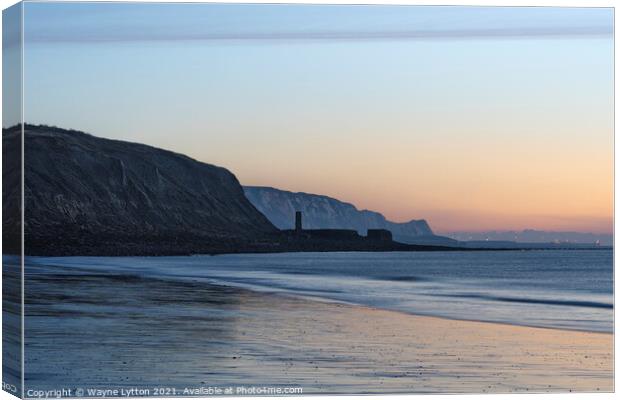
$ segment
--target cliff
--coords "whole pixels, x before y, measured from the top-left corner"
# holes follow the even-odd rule
[[[98,138],[82,132],[44,126],[26,125],[24,132],[24,238],[26,255],[66,256],[81,255],[116,256],[210,254],[252,252],[331,251],[400,251],[457,250],[439,246],[435,242],[422,245],[404,244],[381,238],[366,238],[353,231],[304,232],[280,231],[247,199],[241,186],[234,175],[226,169],[197,161],[183,155],[141,144]],[[3,248],[5,254],[19,254],[21,242],[21,175],[21,128],[3,129]],[[381,219],[380,214],[367,212],[368,217]]]
[[[428,223],[424,220],[413,220],[403,223],[398,223],[387,220],[383,215],[377,212],[366,210],[359,210],[353,205],[327,196],[286,191],[268,187],[244,186],[245,194],[255,207],[260,211],[277,227],[281,229],[292,229],[294,225],[294,219],[295,211],[303,211],[303,229],[354,229],[361,235],[366,235],[367,229],[386,229],[392,232],[394,240],[406,243],[433,244],[450,245],[457,244],[455,240],[434,235]]]
[[[24,138],[25,156],[25,253],[32,255],[123,255],[152,255],[243,251],[254,247],[262,241],[269,242],[277,230],[247,199],[236,177],[226,169],[197,161],[183,155],[141,144],[98,138],[82,132],[42,126],[26,125]],[[4,218],[5,253],[18,252],[14,237],[19,228],[19,220]],[[20,131],[16,128],[3,130],[3,150],[19,149]],[[19,169],[5,164],[3,174],[4,182],[19,182]],[[3,190],[4,211],[16,203],[16,190]]]

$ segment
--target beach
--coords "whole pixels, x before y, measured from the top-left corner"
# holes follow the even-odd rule
[[[314,300],[290,295],[266,293],[200,281],[181,281],[122,274],[73,274],[58,267],[57,273],[32,273],[26,279],[26,390],[50,390],[64,388],[143,388],[170,387],[181,391],[186,388],[257,386],[301,387],[304,393],[403,393],[608,392],[613,390],[613,334],[530,327],[420,316],[369,307]]]

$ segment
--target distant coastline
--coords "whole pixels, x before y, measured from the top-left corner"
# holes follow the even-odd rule
[[[399,224],[388,222],[381,214],[358,210],[348,204],[355,212],[344,216],[352,219],[360,213],[372,221],[353,226],[331,225],[324,229],[304,229],[302,234],[279,229],[248,200],[243,188],[232,173],[224,168],[200,162],[183,155],[142,144],[99,138],[82,132],[41,125],[25,124],[24,128],[25,156],[25,254],[36,256],[151,256],[205,254],[362,251],[373,252],[414,251],[467,251],[559,248],[553,244],[522,245],[501,243],[495,246],[474,243],[469,244],[434,235],[425,220]],[[3,240],[5,254],[21,254],[21,181],[20,177],[21,125],[3,130]],[[575,244],[561,248],[574,249],[585,247]],[[401,242],[402,234],[409,238],[407,243]],[[366,228],[368,235],[360,234]]]
[[[36,256],[148,256],[201,254],[351,251],[444,251],[457,249],[448,247],[404,244],[383,238],[374,239],[358,235],[292,235],[275,227],[247,199],[236,177],[226,169],[197,161],[183,155],[141,144],[98,138],[82,132],[40,125],[25,124],[24,140],[27,150],[24,161],[25,169],[25,254]],[[6,206],[3,215],[3,240],[5,254],[21,254],[21,179],[20,175],[21,125],[3,130],[3,201]]]

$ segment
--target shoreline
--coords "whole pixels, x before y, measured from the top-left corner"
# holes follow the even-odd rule
[[[209,275],[200,278],[206,283],[238,290],[248,290],[253,293],[300,299],[330,304],[341,304],[364,308],[389,311],[409,316],[414,316],[445,319],[449,320],[475,322],[555,330],[609,334],[613,335],[613,327],[575,323],[570,324],[570,319],[566,319],[563,324],[550,324],[539,318],[528,319],[512,318],[508,315],[501,317],[483,314],[457,313],[435,308],[421,307],[401,307],[382,304],[371,301],[356,301],[355,297],[338,296],[320,291],[306,290],[302,288],[289,290],[286,286],[255,284],[251,282],[240,282],[222,277]],[[607,301],[602,303],[581,300],[544,303],[536,298],[531,299],[527,298],[520,298],[504,300],[498,298],[499,303],[531,303],[548,304],[553,307],[560,305],[568,305],[572,307],[589,306],[580,303],[596,304],[596,308],[610,308],[613,312],[614,304]],[[52,257],[26,256],[26,264],[30,258],[36,264],[44,265],[48,262],[55,264],[54,259],[65,260],[71,265],[71,258],[80,259],[84,258],[95,264],[105,265],[108,261],[96,261],[105,259],[114,260],[116,257],[83,256]],[[129,267],[132,262],[133,257],[117,257],[126,260],[127,268],[112,268],[114,270],[81,268],[77,269],[87,274],[97,272],[134,275],[141,272],[134,271]],[[161,257],[167,259],[172,268],[177,257],[184,261],[186,256]],[[187,281],[183,274],[179,275],[173,275],[176,279]],[[215,256],[206,254],[194,255],[210,259]],[[137,259],[151,259],[156,261],[158,257],[135,257]],[[147,275],[153,278],[166,276],[156,273]],[[297,253],[282,253],[278,256],[284,256]],[[256,255],[247,253],[239,255]],[[66,261],[59,261],[61,265]],[[219,255],[225,257],[228,255]]]
[[[163,384],[175,387],[242,385],[302,386],[305,394],[420,393],[477,393],[600,391],[613,391],[613,334],[529,327],[506,324],[446,319],[441,317],[415,315],[371,307],[321,301],[194,280],[179,282],[154,278],[114,274],[80,275],[37,274],[28,279],[26,313],[29,328],[25,339],[33,346],[27,353],[28,389],[47,389],[71,384],[81,387],[105,387],[111,382],[119,382],[120,387],[144,387]],[[74,350],[67,355],[67,345]]]
[[[354,249],[342,248],[328,249],[304,248],[300,249],[292,248],[283,249],[265,248],[249,249],[244,247],[234,251],[176,251],[164,252],[122,251],[102,253],[91,249],[77,253],[59,253],[55,252],[47,253],[25,254],[24,257],[162,257],[185,256],[206,256],[256,254],[317,253],[395,253],[402,252],[407,253],[414,252],[477,252],[540,251],[614,251],[614,246],[588,247],[540,247],[488,248],[445,246],[427,245],[405,244],[397,243],[404,246],[399,248],[377,249]],[[20,257],[21,254],[3,253],[3,256]]]
[[[300,295],[290,293],[264,292],[217,283],[217,285],[243,290],[258,295],[286,298],[296,301],[312,303],[318,303],[348,309],[355,313],[362,313],[368,315],[372,318],[379,316],[384,316],[391,320],[405,319],[397,323],[405,325],[413,322],[431,325],[450,326],[456,330],[463,330],[472,329],[482,331],[500,330],[503,334],[509,332],[514,335],[523,337],[532,336],[546,336],[540,341],[547,345],[557,345],[556,339],[560,341],[565,340],[569,342],[592,339],[610,344],[608,349],[611,360],[610,380],[611,388],[602,391],[600,387],[582,390],[586,392],[613,392],[613,342],[614,332],[606,332],[565,328],[533,326],[501,322],[463,319],[440,316],[410,313],[403,311],[393,310],[323,298]],[[542,388],[537,391],[525,388],[526,393],[548,393],[547,388]],[[512,393],[523,390],[507,390],[498,392],[488,391],[490,393]],[[335,392],[320,392],[324,394],[341,394],[336,390]],[[377,394],[373,390],[360,394]],[[569,389],[569,392],[583,391],[579,389]],[[460,393],[461,392],[439,392],[443,394]],[[419,393],[439,393],[433,391]],[[583,358],[590,358],[586,353]],[[488,392],[484,387],[481,392]],[[565,337],[558,338],[558,334]],[[602,370],[597,372],[606,373]],[[494,339],[501,340],[497,337]],[[455,353],[459,351],[455,349]]]
[[[460,318],[429,314],[417,313],[390,309],[332,299],[292,293],[261,291],[239,287],[223,283],[213,283],[216,285],[242,289],[261,294],[263,293],[269,295],[287,297],[313,302],[313,301],[321,303],[332,304],[341,304],[347,306],[367,309],[371,310],[391,312],[406,316],[428,318],[434,318],[443,320],[468,322],[486,324],[493,324],[518,327],[538,329],[555,330],[573,332],[614,335],[614,332],[601,331],[573,328],[564,328],[548,326],[541,326],[506,322],[487,320],[478,320],[474,319]]]

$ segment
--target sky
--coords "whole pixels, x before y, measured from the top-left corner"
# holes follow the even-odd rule
[[[229,168],[244,185],[260,185],[327,195],[382,213],[394,221],[426,218],[436,232],[531,229],[612,232],[613,202],[613,12],[610,8],[468,7],[83,3],[24,3],[24,111],[25,121],[82,130],[98,136],[145,143],[183,153],[199,160]]]

